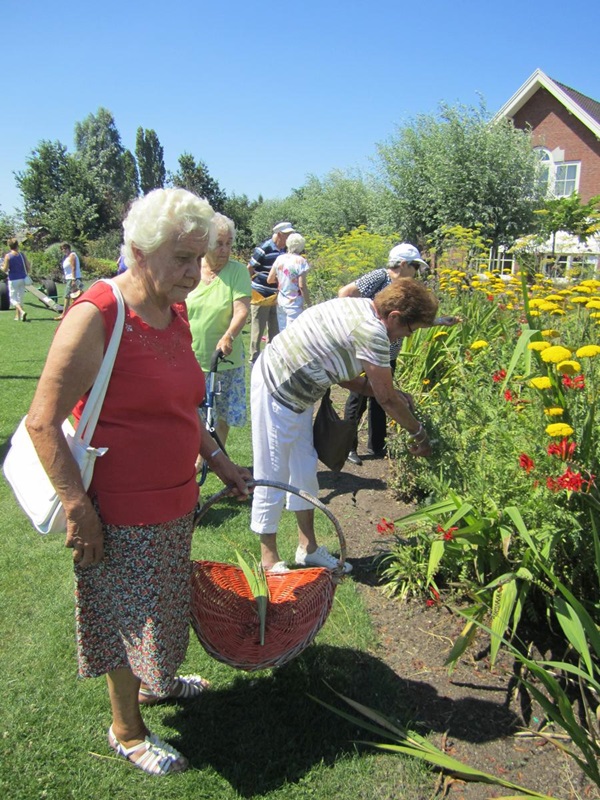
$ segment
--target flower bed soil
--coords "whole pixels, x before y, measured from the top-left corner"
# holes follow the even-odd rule
[[[406,694],[406,709],[410,727],[432,738],[434,743],[465,763],[518,784],[561,799],[600,798],[598,788],[589,784],[574,762],[551,743],[520,731],[540,729],[544,718],[539,708],[519,687],[516,677],[517,666],[507,653],[501,652],[494,667],[490,667],[487,637],[483,633],[451,676],[444,665],[445,657],[464,624],[463,619],[444,605],[429,607],[422,601],[399,602],[385,597],[373,566],[373,558],[384,544],[385,535],[377,533],[377,525],[381,518],[396,520],[410,511],[409,507],[398,502],[387,486],[389,460],[366,457],[361,468],[347,463],[342,473],[320,472],[321,499],[329,506],[340,522],[347,538],[349,559],[354,565],[352,577],[358,584],[376,630],[378,641],[371,652],[396,673]],[[470,800],[510,795],[512,791],[498,787],[441,778],[436,797]],[[361,448],[364,453],[366,442],[361,431]]]

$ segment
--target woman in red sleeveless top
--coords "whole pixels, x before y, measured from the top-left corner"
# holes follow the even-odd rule
[[[57,332],[29,412],[27,426],[41,460],[60,497],[67,515],[66,546],[73,549],[76,583],[76,611],[79,675],[86,678],[106,674],[113,717],[108,736],[111,748],[145,771],[161,775],[186,769],[187,761],[179,752],[147,731],[139,706],[169,699],[196,697],[208,684],[199,676],[177,676],[176,671],[184,658],[189,637],[190,555],[194,511],[198,498],[195,465],[199,452],[222,481],[235,486],[233,493],[247,498],[250,473],[232,463],[209,436],[201,436],[197,409],[204,396],[204,377],[193,353],[184,300],[200,279],[200,263],[208,247],[213,212],[208,203],[183,189],[155,190],[134,203],[124,223],[124,251],[128,269],[115,279],[127,306],[123,334],[92,445],[109,449],[96,463],[92,484],[86,493],[60,427],[71,411],[78,421],[116,321],[117,304],[112,291],[106,283],[94,284],[70,309]]]

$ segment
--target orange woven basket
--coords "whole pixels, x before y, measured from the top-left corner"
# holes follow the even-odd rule
[[[300,653],[311,643],[323,625],[331,609],[336,587],[342,578],[346,549],[345,541],[340,525],[332,513],[317,499],[303,491],[282,483],[258,480],[252,485],[279,488],[303,498],[325,513],[334,525],[340,544],[340,566],[334,571],[321,568],[296,569],[282,574],[266,574],[270,597],[267,609],[264,644],[260,644],[260,628],[257,606],[242,570],[234,565],[208,561],[192,561],[192,582],[191,623],[201,644],[212,657],[237,669],[252,671],[283,665]],[[196,514],[197,523],[211,506],[230,492],[228,487],[208,499]]]

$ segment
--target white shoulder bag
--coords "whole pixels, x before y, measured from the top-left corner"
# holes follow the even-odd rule
[[[66,532],[66,516],[61,502],[39,459],[35,448],[25,426],[26,417],[23,417],[13,437],[3,467],[5,477],[11,486],[20,505],[38,532],[42,534]],[[108,448],[104,447],[95,448],[90,445],[104,400],[124,327],[125,305],[120,291],[112,280],[105,280],[114,293],[118,306],[116,322],[98,374],[91,390],[76,432],[68,419],[61,426],[73,457],[78,464],[85,490],[89,488],[92,478],[95,460],[106,453]]]

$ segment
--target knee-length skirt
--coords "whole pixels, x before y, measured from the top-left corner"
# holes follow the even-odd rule
[[[171,522],[147,526],[104,526],[104,559],[100,564],[85,568],[75,567],[76,587],[76,626],[79,676],[95,677],[120,668],[128,668],[148,686],[151,692],[159,696],[168,694],[177,670],[184,659],[189,640],[189,618],[191,571],[190,553],[193,528],[193,513]]]

